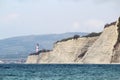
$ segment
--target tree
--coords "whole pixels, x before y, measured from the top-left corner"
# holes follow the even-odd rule
[[[77,35],[74,35],[73,39],[77,39],[76,40],[81,36]]]

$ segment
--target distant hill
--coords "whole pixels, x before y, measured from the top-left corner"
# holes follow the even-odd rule
[[[64,38],[70,37],[76,35],[76,34],[82,36],[86,35],[88,33],[76,32],[68,32],[70,33],[56,34],[40,35],[34,35],[26,36],[14,37],[0,40],[0,59],[9,59],[22,58],[26,58],[30,53],[35,51],[35,47],[36,43],[39,43],[40,45],[40,49],[52,49],[53,45],[55,42]]]

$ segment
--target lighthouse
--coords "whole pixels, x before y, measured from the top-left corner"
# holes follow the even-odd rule
[[[36,47],[36,53],[38,53],[39,49],[39,44],[37,42]]]

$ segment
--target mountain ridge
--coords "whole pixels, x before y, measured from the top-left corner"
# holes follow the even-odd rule
[[[52,49],[53,45],[53,43],[64,38],[73,36],[73,35],[77,34],[82,36],[87,34],[88,33],[80,32],[67,32],[69,33],[56,34],[52,34],[36,35],[30,35],[26,36],[28,35],[23,36],[19,36],[10,38],[1,39],[0,42],[0,58],[4,59],[5,58],[11,58],[9,59],[16,58],[25,58],[29,55],[28,54],[35,51],[35,47],[36,43],[39,43],[40,45],[40,49]]]

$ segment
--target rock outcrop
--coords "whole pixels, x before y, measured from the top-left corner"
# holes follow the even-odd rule
[[[82,58],[89,47],[93,44],[95,40],[97,40],[98,37],[85,37],[83,38],[73,39],[61,42],[56,43],[54,46],[53,50],[49,52],[45,52],[38,54],[40,55],[29,55],[29,56],[26,63],[35,63],[33,62],[38,63],[71,63],[78,62],[78,60]],[[34,57],[36,56],[36,58]]]
[[[29,55],[26,62],[28,64],[33,64],[37,63],[38,57],[40,55]]]
[[[111,63],[120,63],[120,17],[117,24],[117,29],[118,35],[116,44],[114,46],[112,58]]]
[[[117,26],[116,28],[117,24],[113,24],[115,25],[111,25],[107,27],[106,27],[100,36],[96,41],[89,49],[86,54],[83,58],[82,62],[85,63],[92,63],[99,64],[97,63],[104,64],[109,64],[110,63],[113,52],[114,46],[117,41],[118,32],[117,31]]]
[[[96,36],[96,34],[93,38],[91,35],[86,37],[76,38],[78,39],[73,39],[57,42],[54,46],[53,50],[48,52],[43,52],[38,55],[29,55],[26,63],[44,64],[51,63],[68,63],[66,64],[73,63],[90,64],[105,64],[116,63],[120,63],[120,18],[119,20],[110,24],[107,24],[104,29],[100,36]]]
[[[76,40],[74,39],[63,42],[59,42],[56,44],[55,45],[53,51],[52,51],[48,53],[44,53],[40,54],[40,58],[39,63],[71,63],[78,62],[78,58],[82,59],[81,58],[85,55],[83,54],[87,51],[88,47],[90,47],[98,37],[94,37],[90,38],[79,38]]]

